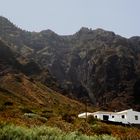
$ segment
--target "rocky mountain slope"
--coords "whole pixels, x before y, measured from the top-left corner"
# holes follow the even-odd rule
[[[48,71],[44,71],[45,74],[43,74],[39,67],[38,68],[34,62],[22,65],[17,59],[16,61],[15,53],[11,51],[9,46],[2,41],[0,39],[0,121],[12,122],[19,123],[27,124],[31,123],[31,125],[40,123],[44,123],[44,121],[51,117],[57,118],[60,117],[60,118],[65,114],[69,113],[70,114],[77,114],[84,111],[85,109],[85,105],[74,100],[68,98],[53,90],[42,84],[37,79],[35,80],[34,76],[38,74],[46,75],[46,77],[49,81],[49,79],[53,81],[53,78],[50,76]],[[34,119],[30,119],[30,117],[34,117],[34,116],[38,118]],[[26,115],[30,114],[33,116],[25,116]],[[35,76],[38,77],[39,79],[39,76]]]
[[[21,64],[30,66],[30,64],[34,64],[39,70],[35,73],[26,73],[30,76],[40,81],[47,85],[52,78],[54,80],[49,84],[51,88],[52,83],[55,83],[53,88],[60,90],[63,94],[82,100],[88,100],[97,106],[112,110],[117,109],[136,108],[134,109],[140,110],[140,95],[139,97],[140,87],[140,37],[134,37],[127,39],[115,34],[115,33],[101,29],[92,30],[87,28],[81,28],[78,32],[73,35],[67,36],[62,36],[58,35],[51,30],[47,30],[39,32],[27,32],[22,30],[18,28],[8,20],[4,17],[0,17],[0,38],[6,42],[10,47],[11,51],[15,54],[16,60]],[[49,81],[46,77],[46,71],[51,75]],[[32,68],[30,71],[36,68]]]

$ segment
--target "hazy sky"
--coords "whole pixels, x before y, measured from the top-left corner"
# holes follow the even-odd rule
[[[72,34],[79,30],[82,27],[88,27],[93,29],[100,28],[113,31],[118,34],[127,37],[138,35],[140,36],[140,0],[0,0],[0,15],[4,16],[10,19],[14,23],[23,29],[31,31],[38,31],[46,29],[50,29],[61,35],[68,34]]]

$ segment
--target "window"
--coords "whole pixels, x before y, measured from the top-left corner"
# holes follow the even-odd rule
[[[125,115],[124,115],[121,116],[123,120],[125,117]]]
[[[138,116],[136,114],[135,116],[135,120],[138,120]]]
[[[114,116],[111,117],[114,118]]]

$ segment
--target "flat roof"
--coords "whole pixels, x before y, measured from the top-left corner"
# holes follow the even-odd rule
[[[133,111],[133,109],[127,109],[129,110],[119,111],[121,112],[116,112],[116,114],[120,114],[127,113],[129,111]]]
[[[98,112],[94,112],[94,114],[114,114],[116,112],[112,112],[102,111],[96,111]]]

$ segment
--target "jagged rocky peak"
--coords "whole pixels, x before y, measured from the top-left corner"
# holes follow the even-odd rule
[[[87,33],[93,30],[86,27],[82,27],[78,32],[83,33]]]
[[[94,34],[99,35],[106,35],[106,36],[110,34],[114,36],[115,36],[115,33],[114,32],[105,30],[101,28],[98,28],[94,30],[91,28],[83,27],[76,33],[81,34],[94,33]]]
[[[115,33],[111,31],[107,31],[103,29],[99,28],[95,29],[97,30],[94,30],[95,33],[99,35],[106,35],[106,36],[110,35],[115,36]]]
[[[132,37],[128,40],[135,42],[136,44],[136,42],[140,44],[140,36],[136,36]]]
[[[83,27],[73,36],[80,39],[81,40],[97,40],[104,41],[102,40],[106,41],[110,40],[111,42],[115,37],[119,37],[113,32],[104,30],[100,28],[94,29],[96,30],[93,30],[90,28]]]
[[[57,35],[55,32],[49,29],[45,30],[44,30],[39,33],[43,35],[45,36],[48,35],[55,35],[53,34]]]
[[[79,28],[81,29],[73,35],[76,36],[74,35],[78,36],[87,35],[87,34],[92,33],[92,29],[90,29],[86,27],[81,27],[83,28]]]
[[[0,16],[0,21],[3,22],[8,22],[10,21],[6,18],[2,16]]]
[[[16,28],[15,25],[6,18],[2,16],[0,16],[0,26],[1,30],[6,30],[15,29]]]

